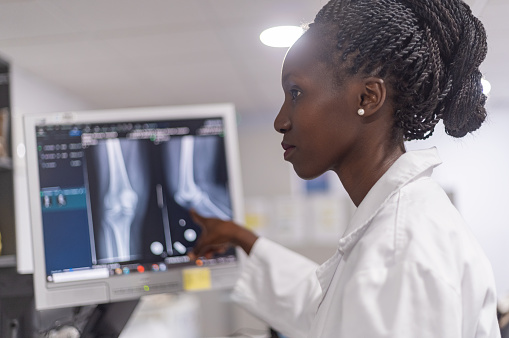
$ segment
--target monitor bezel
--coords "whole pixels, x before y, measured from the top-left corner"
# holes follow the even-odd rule
[[[96,304],[135,299],[147,294],[185,291],[182,279],[184,272],[193,269],[205,269],[194,266],[172,267],[164,272],[125,275],[121,277],[62,283],[47,283],[40,191],[37,146],[37,140],[35,130],[36,126],[44,125],[149,121],[177,119],[191,119],[221,117],[224,123],[225,148],[231,201],[234,221],[240,224],[244,223],[243,197],[235,110],[233,104],[213,104],[207,105],[150,107],[51,113],[25,116],[24,121],[30,213],[34,261],[34,290],[36,307],[38,310]],[[209,267],[211,282],[210,288],[215,289],[232,288],[238,275],[241,255],[237,255],[237,262],[221,264]]]

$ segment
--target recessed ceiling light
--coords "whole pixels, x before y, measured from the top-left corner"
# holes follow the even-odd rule
[[[304,31],[301,27],[297,26],[277,26],[264,30],[260,35],[260,39],[262,43],[268,46],[273,47],[289,47],[302,35]]]
[[[483,92],[486,96],[487,95],[489,94],[491,90],[491,86],[490,82],[485,79],[481,79],[481,83],[483,88]]]

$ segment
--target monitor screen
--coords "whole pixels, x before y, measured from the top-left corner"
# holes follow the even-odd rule
[[[232,287],[237,275],[237,257],[235,248],[209,259],[204,258],[192,263],[187,256],[200,235],[200,228],[190,219],[189,210],[193,209],[205,216],[242,222],[240,176],[234,110],[232,105],[210,105],[206,106],[144,108],[52,114],[25,117],[25,127],[29,184],[29,193],[34,252],[34,288],[37,308],[42,309],[100,303],[137,298],[145,294],[200,289]]]

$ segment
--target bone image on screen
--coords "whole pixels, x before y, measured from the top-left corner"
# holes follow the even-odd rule
[[[187,209],[193,208],[200,214],[208,216],[214,216],[221,219],[229,219],[231,215],[226,205],[219,203],[220,199],[220,195],[217,201],[213,202],[209,194],[205,190],[207,186],[200,187],[195,180],[194,175],[200,170],[207,170],[207,166],[199,166],[195,169],[194,159],[195,147],[195,136],[184,136],[181,141],[180,162],[177,189],[174,195],[175,201]],[[215,160],[213,152],[199,154],[200,156],[198,163],[211,163]],[[226,194],[220,191],[210,191],[216,194]],[[199,147],[200,143],[198,140],[197,144]],[[211,189],[216,187],[211,186]],[[206,141],[206,139],[201,140]]]
[[[167,250],[180,255],[184,252],[184,247],[188,250],[194,246],[201,230],[191,219],[188,210],[193,209],[204,216],[225,219],[232,219],[232,213],[231,202],[228,187],[227,173],[223,139],[218,136],[195,136],[187,135],[180,137],[174,137],[161,145],[163,154],[162,159],[164,188],[168,213],[170,219],[172,244]]]
[[[200,233],[199,227],[192,222],[188,210],[193,209],[204,216],[231,220],[232,212],[228,188],[223,139],[218,136],[196,136],[186,135],[172,138],[164,142],[156,143],[149,140],[137,140],[122,138],[114,138],[100,141],[86,150],[87,175],[92,215],[94,249],[97,263],[127,262],[156,255],[150,245],[155,242],[161,243],[166,251],[158,256],[185,255],[194,245]]]
[[[89,187],[93,193],[91,197],[91,206],[93,214],[94,233],[96,257],[98,261],[109,262],[129,261],[141,255],[141,245],[137,239],[143,221],[139,216],[147,211],[147,198],[149,185],[147,159],[144,153],[144,145],[137,141],[122,139],[107,139],[100,142],[95,146],[88,149],[87,165],[89,182]]]
[[[103,229],[105,236],[105,243],[108,256],[112,257],[116,257],[120,260],[129,260],[130,256],[130,230],[134,217],[134,212],[136,208],[138,200],[138,195],[132,188],[130,183],[120,145],[120,139],[108,139],[106,143],[108,157],[109,171],[109,185],[108,190],[104,198],[104,203],[105,209],[103,215]]]

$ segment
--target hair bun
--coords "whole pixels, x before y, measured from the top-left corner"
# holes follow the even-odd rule
[[[469,6],[460,0],[405,0],[416,13],[424,26],[429,27],[438,44],[445,69],[451,80],[451,89],[443,95],[444,103],[443,118],[447,134],[456,137],[461,137],[479,128],[486,117],[486,111],[484,107],[487,98],[482,92],[480,65],[486,56],[487,50],[486,33],[482,23],[473,15]]]
[[[478,70],[469,75],[463,82],[461,86],[453,96],[448,105],[448,109],[444,110],[443,119],[446,133],[454,137],[463,137],[469,132],[477,130],[485,120],[487,115],[486,110],[484,107],[487,97],[482,93],[481,74]]]

